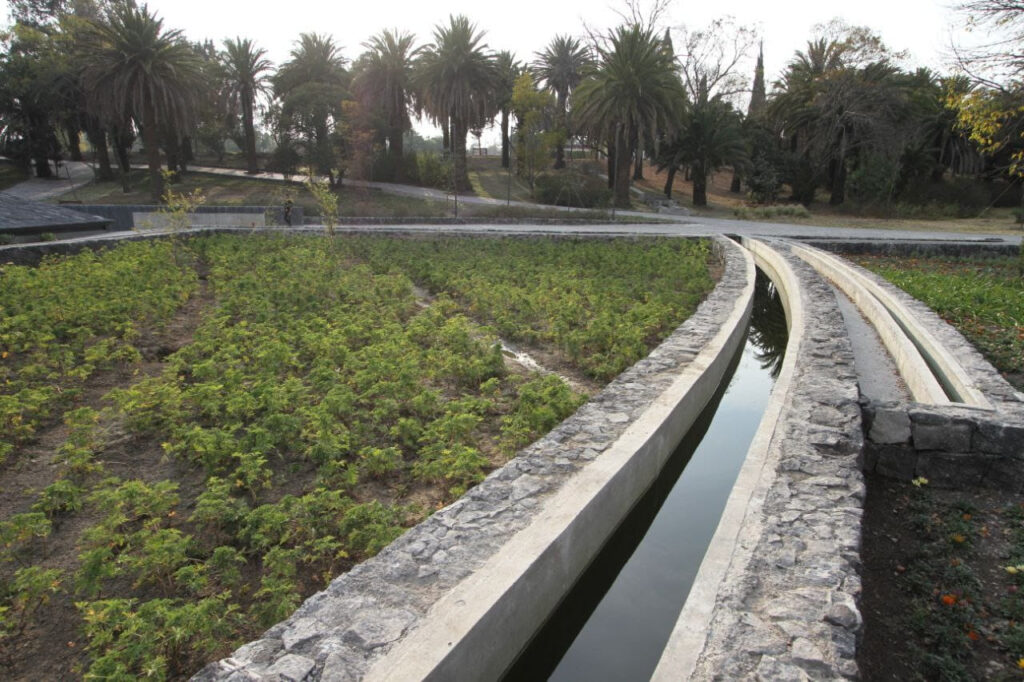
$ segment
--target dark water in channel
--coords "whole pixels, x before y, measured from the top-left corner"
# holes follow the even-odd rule
[[[783,309],[771,282],[759,270],[754,306],[746,344],[734,360],[720,388],[666,464],[662,472],[542,629],[508,672],[504,680],[555,680],[559,682],[639,681],[651,677],[676,622],[762,416],[781,365],[788,337]]]

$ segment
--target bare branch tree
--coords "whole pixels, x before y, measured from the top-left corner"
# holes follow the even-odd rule
[[[691,102],[698,100],[703,92],[703,96],[717,96],[735,103],[739,96],[749,91],[747,75],[737,68],[750,57],[758,39],[756,31],[750,28],[738,25],[733,17],[725,17],[714,21],[704,28],[692,31],[683,25],[674,29],[674,43],[682,79]]]
[[[968,30],[986,35],[986,39],[978,45],[969,46],[953,44],[952,48],[957,65],[975,82],[1003,91],[1008,87],[1007,83],[1020,80],[1024,74],[1024,0],[965,0],[958,8],[959,13],[966,17]]]

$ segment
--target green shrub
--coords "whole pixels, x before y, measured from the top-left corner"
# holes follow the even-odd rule
[[[433,152],[422,151],[415,153],[416,165],[415,177],[417,185],[439,189],[448,189],[451,185],[451,174],[450,163],[446,161],[439,155]]]
[[[535,180],[534,196],[537,201],[544,204],[585,208],[608,207],[612,194],[605,181],[598,177],[570,171],[540,173]]]
[[[808,218],[812,215],[805,206],[801,204],[793,204],[791,205],[785,205],[758,207],[746,207],[746,206],[734,208],[733,213],[736,217],[746,220],[764,220],[773,219],[781,217],[804,218]]]

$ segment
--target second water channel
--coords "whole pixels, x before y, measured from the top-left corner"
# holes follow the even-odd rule
[[[648,492],[643,496],[544,626],[505,675],[504,680],[551,680],[560,682],[631,681],[648,679],[653,673],[685,601],[764,412],[782,362],[788,337],[784,311],[772,282],[758,270],[753,311],[746,344],[734,359],[716,394],[683,439]]]

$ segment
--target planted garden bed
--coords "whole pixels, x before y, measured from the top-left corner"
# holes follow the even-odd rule
[[[5,677],[182,678],[288,615],[302,599],[462,492],[585,401],[559,374],[593,389],[636,360],[693,312],[711,284],[707,243],[693,241],[405,240],[217,235],[193,240],[131,243],[103,252],[46,260],[37,268],[6,266],[0,276],[0,489],[0,655]],[[560,374],[528,370],[510,361],[498,342],[499,335],[525,345]]]

